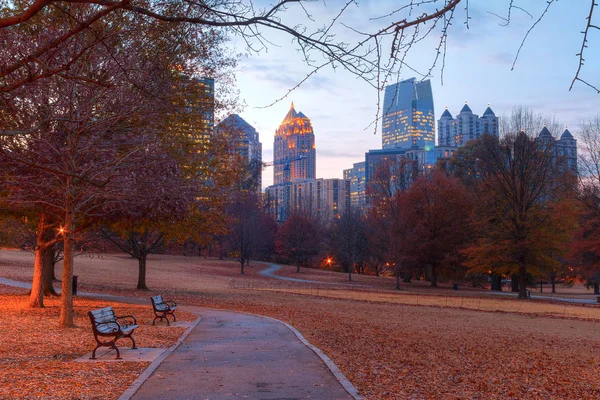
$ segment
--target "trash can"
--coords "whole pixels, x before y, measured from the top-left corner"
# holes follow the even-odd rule
[[[75,274],[72,278],[72,293],[73,295],[77,295],[77,290],[78,276],[75,276]]]
[[[458,290],[458,283],[453,283],[453,290]]]

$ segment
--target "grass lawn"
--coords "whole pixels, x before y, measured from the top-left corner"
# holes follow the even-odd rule
[[[237,263],[195,257],[151,256],[148,263],[148,292],[132,290],[137,282],[137,262],[123,255],[76,257],[76,273],[79,277],[80,290],[102,292],[146,298],[158,292],[181,303],[250,312],[274,317],[292,324],[312,343],[326,352],[364,396],[372,399],[600,399],[600,313],[598,306],[555,305],[539,301],[523,302],[511,299],[488,299],[479,291],[430,290],[423,286],[399,292],[386,289],[394,282],[385,278],[355,276],[357,288],[276,281],[258,275],[265,266],[254,262],[242,278]],[[71,365],[70,360],[91,350],[94,344],[84,313],[92,304],[79,304],[78,328],[59,335],[71,337],[72,342],[58,347],[54,333],[58,320],[56,311],[46,319],[47,310],[25,310],[37,328],[36,339],[1,348],[4,375],[0,376],[0,387],[5,387],[7,376],[16,374],[38,376],[48,385],[61,386],[67,381],[85,397],[91,374],[105,374],[106,369],[117,364],[90,366],[91,371],[67,374],[59,366]],[[0,276],[28,281],[31,276],[33,255],[24,252],[0,251]],[[296,275],[294,267],[285,267],[282,274],[306,279],[346,283],[347,275],[307,270]],[[21,291],[0,286],[0,293],[17,303],[25,298]],[[27,389],[30,380],[16,378],[11,384],[14,394]],[[0,311],[2,322],[7,314],[18,318],[24,311],[10,306]],[[62,374],[40,375],[45,365],[41,360],[52,363]],[[114,399],[133,377],[127,377],[113,386]],[[41,356],[29,352],[36,342],[46,349]],[[9,359],[6,355],[19,349],[19,355]],[[33,330],[24,330],[22,337],[33,336]],[[5,331],[20,329],[9,322]],[[0,398],[15,396],[6,394],[0,392]],[[56,393],[57,399],[69,392]]]

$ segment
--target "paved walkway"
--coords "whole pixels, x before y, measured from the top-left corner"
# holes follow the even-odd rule
[[[532,299],[549,301],[556,302],[563,302],[581,304],[597,304],[596,295],[591,299],[572,297],[574,298],[561,297],[560,295],[556,296],[547,296],[534,294],[530,294]],[[508,292],[489,291],[488,294],[495,295],[514,297],[518,297],[518,293]]]
[[[131,398],[135,400],[166,399],[228,399],[237,397],[252,399],[353,399],[319,357],[302,343],[290,329],[275,320],[244,314],[193,307],[194,311],[203,317],[201,322],[172,354],[168,356]]]
[[[237,398],[256,399],[352,399],[361,397],[350,395],[349,391],[356,394],[356,390],[327,358],[321,359],[308,343],[304,344],[291,328],[274,319],[247,314],[190,306],[180,308],[201,316],[200,322],[174,351],[166,357],[148,378],[144,381],[131,398],[136,400],[151,399],[208,399],[212,400]],[[79,295],[86,297],[99,297],[109,300],[140,303],[140,299],[80,292]],[[25,288],[31,288],[29,283],[0,278],[0,284]],[[340,379],[336,378],[325,362],[329,363]],[[345,382],[348,392],[340,381]]]
[[[263,263],[268,265],[269,267],[263,270],[259,271],[259,274],[263,276],[275,279],[290,281],[294,282],[309,283],[328,285],[336,285],[356,287],[364,287],[365,285],[347,283],[327,282],[294,278],[278,275],[274,273],[282,269],[281,265],[270,263]]]

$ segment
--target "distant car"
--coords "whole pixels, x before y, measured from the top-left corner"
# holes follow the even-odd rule
[[[503,279],[502,282],[502,284],[509,285],[512,283],[511,279]]]

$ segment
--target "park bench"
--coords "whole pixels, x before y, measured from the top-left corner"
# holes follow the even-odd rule
[[[158,319],[160,320],[165,319],[167,322],[168,327],[170,324],[168,317],[169,314],[173,317],[173,321],[176,322],[176,317],[174,313],[177,308],[177,304],[173,301],[163,299],[162,295],[158,295],[156,296],[152,296],[151,299],[155,317],[152,324],[155,325],[155,321]]]
[[[132,349],[137,349],[135,342],[131,335],[138,326],[135,317],[131,316],[116,316],[112,307],[106,307],[101,309],[93,310],[88,312],[97,345],[93,351],[90,359],[95,359],[96,350],[101,347],[110,347],[115,349],[117,354],[116,359],[121,359],[119,350],[115,343],[118,339],[125,338],[129,338],[132,342]],[[103,338],[112,338],[112,340],[103,340]]]

